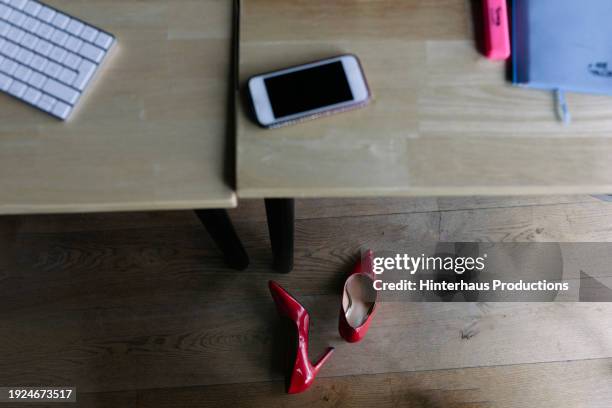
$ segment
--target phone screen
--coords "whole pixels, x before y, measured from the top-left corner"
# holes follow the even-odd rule
[[[288,116],[336,104],[350,101],[354,99],[342,62],[335,62],[285,74],[268,78],[264,80],[274,115],[277,118]]]

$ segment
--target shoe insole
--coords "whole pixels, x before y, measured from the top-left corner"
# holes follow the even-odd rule
[[[361,326],[367,319],[371,312],[375,302],[377,293],[372,285],[372,281],[369,277],[359,274],[350,276],[345,285],[342,303],[347,321],[351,327],[356,328]]]

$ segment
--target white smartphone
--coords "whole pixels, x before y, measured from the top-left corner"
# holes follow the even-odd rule
[[[267,128],[278,127],[339,112],[358,108],[367,104],[370,100],[371,96],[367,82],[360,63],[357,57],[353,55],[340,56],[255,76],[248,81],[248,86],[256,119],[260,125]]]

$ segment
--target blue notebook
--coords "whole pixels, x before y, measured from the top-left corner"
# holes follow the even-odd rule
[[[557,91],[565,91],[612,95],[612,0],[513,0],[513,83],[520,86]]]

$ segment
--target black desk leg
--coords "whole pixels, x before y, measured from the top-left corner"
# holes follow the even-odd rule
[[[278,272],[285,273],[289,273],[293,269],[294,247],[294,230],[295,208],[293,199],[266,199],[265,202],[268,226],[274,260],[274,267]]]
[[[249,258],[236,232],[226,211],[219,209],[209,209],[205,210],[195,210],[196,214],[218,247],[223,253],[226,264],[233,269],[242,270],[246,269],[249,264]]]

